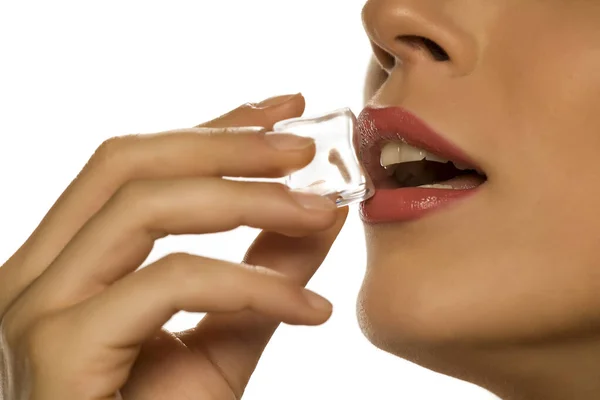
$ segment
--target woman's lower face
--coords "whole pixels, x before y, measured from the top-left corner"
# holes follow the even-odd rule
[[[526,349],[528,356],[519,361],[536,363],[536,348],[542,358],[556,356],[549,350],[574,343],[593,342],[595,335],[600,338],[600,189],[599,147],[600,143],[600,2],[585,0],[414,0],[369,0],[362,15],[377,58],[386,75],[371,87],[371,107],[401,107],[418,117],[464,153],[488,179],[469,195],[404,220],[389,218],[365,224],[368,253],[368,270],[359,300],[359,316],[365,333],[377,346],[430,367],[468,379],[481,380],[475,372],[465,371],[452,359],[460,352],[466,366],[484,367],[486,357],[507,357],[515,348]],[[429,355],[425,348],[440,348],[436,355]],[[515,349],[515,358],[524,355]]]

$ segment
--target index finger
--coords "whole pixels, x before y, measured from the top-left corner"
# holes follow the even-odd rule
[[[291,95],[275,96],[258,103],[248,103],[215,119],[197,126],[201,128],[225,128],[236,127],[259,126],[271,131],[274,124],[283,119],[297,117],[303,114],[305,107],[305,101],[303,96],[299,93]]]

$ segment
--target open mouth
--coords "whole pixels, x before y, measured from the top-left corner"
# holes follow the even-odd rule
[[[486,173],[472,159],[417,117],[405,109],[397,107],[383,108],[371,108],[367,107],[358,118],[358,135],[355,139],[359,149],[359,157],[375,188],[375,196],[361,204],[361,217],[366,223],[399,222],[416,219],[473,194],[488,180]]]
[[[406,188],[415,187],[435,189],[460,190],[470,189],[480,185],[488,179],[483,172],[469,165],[445,159],[428,151],[400,142],[389,142],[382,147],[380,159],[380,165],[386,170],[387,178],[379,182],[379,188]]]

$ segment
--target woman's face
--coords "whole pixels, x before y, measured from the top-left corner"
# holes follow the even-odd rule
[[[375,224],[366,223],[368,270],[359,302],[359,313],[364,331],[377,345],[399,354],[411,343],[493,346],[505,344],[543,343],[563,335],[600,334],[600,98],[600,0],[368,0],[362,17],[379,62],[388,72],[380,79],[369,77],[372,107],[401,107],[413,113],[461,151],[486,174],[488,180],[469,195],[414,218],[401,221],[385,220]],[[449,57],[445,57],[429,43],[428,47],[414,37],[422,37],[438,44]],[[385,203],[391,209],[401,206]]]

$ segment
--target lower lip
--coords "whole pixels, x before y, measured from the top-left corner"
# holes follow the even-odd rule
[[[413,188],[379,189],[372,198],[362,203],[360,209],[361,218],[366,223],[373,224],[391,222],[405,222],[415,220],[446,207],[476,193],[479,187],[470,189],[461,189],[463,190],[424,188],[415,187]]]

